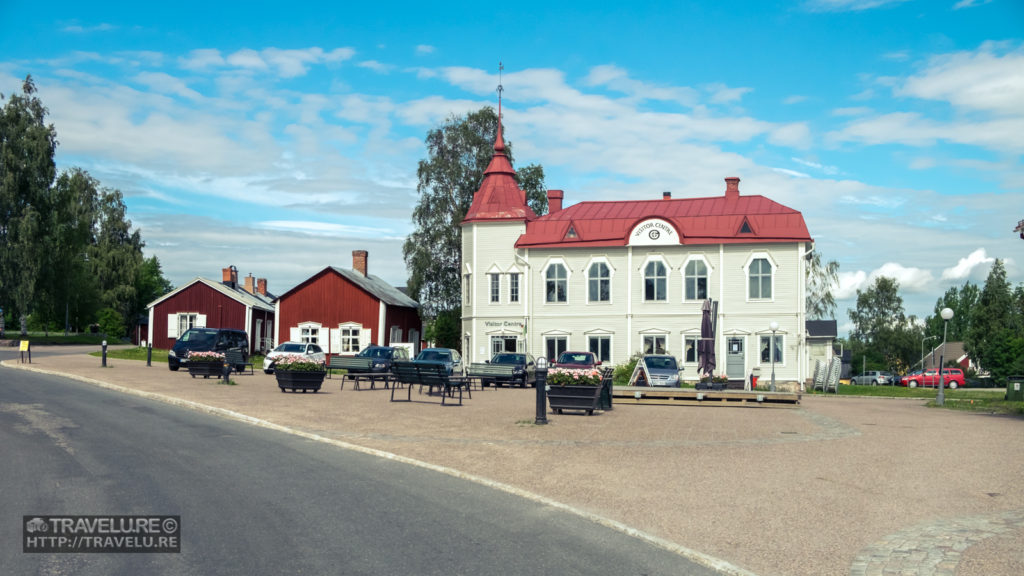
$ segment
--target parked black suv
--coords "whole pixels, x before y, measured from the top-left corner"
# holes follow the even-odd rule
[[[356,356],[362,358],[370,358],[369,372],[378,373],[386,373],[391,371],[391,366],[394,361],[409,361],[408,351],[404,348],[400,347],[391,347],[371,345],[360,351]]]
[[[228,350],[238,350],[242,352],[243,360],[248,361],[249,351],[246,331],[234,329],[190,328],[178,338],[172,348],[168,353],[168,366],[171,371],[176,371],[182,366],[187,366],[187,356],[190,351],[214,351],[223,353]]]

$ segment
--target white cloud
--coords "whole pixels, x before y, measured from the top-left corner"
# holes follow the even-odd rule
[[[791,157],[791,160],[796,163],[807,167],[815,169],[827,175],[835,175],[839,173],[838,167],[824,165],[820,163],[802,159],[795,157]]]
[[[990,3],[993,0],[959,0],[953,7],[954,10],[958,10],[962,9],[975,7]]]
[[[744,95],[752,91],[754,89],[747,87],[730,88],[723,84],[716,83],[703,86],[704,90],[710,93],[710,103],[721,104],[740,101]]]
[[[996,258],[988,257],[984,248],[979,248],[964,258],[959,259],[957,265],[942,271],[942,280],[962,280],[970,277],[973,271],[980,266],[990,264],[994,262]]]
[[[783,174],[797,178],[810,178],[810,175],[808,174],[796,171],[782,168],[772,168],[772,170],[778,173]]]
[[[80,34],[96,32],[103,32],[115,30],[119,27],[108,23],[101,23],[93,26],[84,26],[77,24],[69,24],[60,29],[64,32]]]
[[[807,96],[801,95],[792,95],[783,99],[783,104],[788,105],[792,105],[802,103],[808,100]]]
[[[807,10],[814,12],[837,12],[860,11],[892,5],[898,5],[908,0],[807,0],[804,5]]]
[[[148,87],[152,90],[161,93],[175,95],[193,100],[197,100],[202,97],[199,93],[189,88],[183,80],[169,75],[165,73],[149,72],[144,72],[135,76],[133,80]]]
[[[832,110],[832,115],[837,116],[860,116],[872,113],[872,109],[868,107],[844,107],[842,108],[837,108]]]
[[[1024,116],[973,122],[968,120],[961,120],[945,123],[922,117],[920,113],[897,112],[851,122],[843,129],[826,134],[826,140],[832,142],[859,142],[870,145],[889,144],[895,143],[918,147],[934,146],[939,141],[983,147],[998,152],[1024,153]]]
[[[697,104],[698,95],[696,91],[688,87],[672,87],[655,85],[630,78],[626,70],[613,65],[601,65],[592,67],[582,82],[587,86],[603,86],[622,93],[634,98],[669,101],[677,102],[686,106],[693,106]]]
[[[1024,108],[1021,104],[1024,100],[1024,47],[1019,45],[1010,51],[1007,44],[987,42],[977,50],[943,55],[933,58],[924,72],[909,78],[895,91],[896,95],[947,102],[960,109],[972,111],[983,111],[1001,115],[1019,117],[1024,115]]]
[[[810,129],[807,124],[802,122],[781,125],[773,128],[769,131],[769,142],[776,145],[800,148],[804,148],[810,145],[812,139]]]
[[[343,62],[350,59],[356,54],[352,48],[339,48],[326,52],[322,48],[313,47],[304,49],[289,49],[267,48],[259,51],[248,48],[241,49],[224,57],[218,50],[206,49],[194,50],[179,61],[183,68],[193,70],[206,70],[212,68],[232,67],[249,72],[263,72],[273,70],[282,78],[293,78],[307,74],[311,65],[326,63],[333,64]]]
[[[358,67],[365,68],[383,74],[389,73],[394,67],[393,65],[385,64],[375,60],[365,60],[367,61],[362,61],[357,64]]]
[[[435,47],[431,45],[421,44],[416,46],[415,51],[416,53],[421,55],[430,54],[434,53]]]

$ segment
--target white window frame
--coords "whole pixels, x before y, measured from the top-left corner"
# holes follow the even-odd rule
[[[668,354],[670,349],[669,334],[664,332],[654,332],[650,333],[641,334],[641,349],[644,354]],[[664,343],[662,351],[657,351],[656,345],[657,339],[663,339]],[[654,341],[650,352],[647,352],[647,347],[646,343],[649,338],[653,339]]]
[[[681,268],[683,279],[683,301],[700,301],[710,297],[711,291],[711,277],[713,272],[713,268],[706,258],[702,254],[688,257]],[[687,270],[692,262],[699,262],[705,266],[705,273],[704,277],[705,283],[705,296],[701,297],[696,294],[694,298],[688,298],[689,279],[692,277],[688,275]],[[700,276],[695,276],[692,278],[700,278]],[[696,291],[696,282],[695,284],[695,293]]]
[[[521,276],[519,272],[515,270],[508,272],[509,280],[509,303],[518,303],[520,300]]]
[[[609,364],[612,363],[612,352],[613,350],[612,335],[607,333],[594,333],[587,335],[587,350],[593,352],[598,360],[605,364]],[[592,346],[595,341],[607,341],[607,358],[601,358],[600,349],[596,352]]]
[[[488,273],[489,279],[489,303],[501,303],[501,273],[491,272],[493,273]]]
[[[337,327],[339,348],[335,353],[348,354],[352,354],[357,353],[363,349],[363,340],[368,341],[369,337],[369,330],[365,330],[362,325],[355,323],[342,323]]]
[[[319,323],[311,322],[307,322],[298,324],[298,341],[303,343],[320,344],[320,332],[323,326]]]
[[[775,288],[775,282],[777,275],[778,265],[768,252],[757,252],[751,254],[744,266],[745,278],[746,285],[745,290],[746,300],[749,302],[774,302]],[[770,278],[769,287],[771,294],[767,297],[762,296],[754,297],[751,294],[751,268],[754,262],[762,259],[768,262]]]
[[[613,300],[612,288],[614,275],[615,271],[606,257],[595,257],[589,261],[585,270],[586,284],[586,300],[588,304],[599,304],[604,305],[611,304]],[[607,277],[598,279],[598,281],[605,281],[608,283],[607,300],[595,300],[591,298],[590,284],[592,279],[591,272],[594,266],[599,264],[603,264],[607,271]]]
[[[681,356],[683,364],[696,365],[699,360],[698,349],[699,351],[700,334],[683,334],[683,343],[682,354]],[[687,345],[689,342],[693,342],[693,360],[687,359]]]
[[[650,303],[669,302],[670,284],[670,280],[672,273],[672,268],[662,255],[651,255],[646,258],[640,270],[641,274],[641,286],[643,302]],[[665,267],[664,283],[665,281],[663,298],[648,299],[646,289],[648,276],[647,275],[647,267],[656,261]],[[655,295],[657,295],[657,290],[655,286]],[[660,278],[653,275],[652,278]]]
[[[544,303],[547,305],[568,305],[569,284],[572,274],[572,270],[562,258],[551,258],[541,271],[544,293]],[[548,271],[555,266],[561,266],[565,272],[565,276],[564,280],[565,286],[564,294],[565,298],[563,301],[554,300],[554,301],[548,299]],[[560,280],[552,280],[557,283]]]
[[[775,332],[776,359],[774,363],[777,366],[786,366],[785,344],[785,333]],[[758,360],[760,366],[771,366],[771,355],[766,362],[763,358],[763,354],[766,344],[770,343],[772,337],[772,333],[759,333],[757,356]]]

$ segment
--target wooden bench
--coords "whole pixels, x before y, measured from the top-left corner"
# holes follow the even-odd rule
[[[227,350],[225,353],[225,363],[229,365],[232,371],[241,374],[245,374],[245,369],[247,366],[250,374],[254,374],[254,364],[246,360],[240,350]]]
[[[342,375],[341,389],[343,389],[346,380],[350,379],[355,381],[355,388],[359,390],[359,383],[361,379],[354,376],[358,375],[362,375],[370,372],[371,359],[352,356],[336,356],[329,356],[326,367],[328,379],[332,378],[332,370],[345,370],[345,374]],[[375,384],[375,380],[367,378],[371,381],[371,387]]]
[[[507,384],[511,386],[517,382],[514,376],[515,367],[510,365],[505,365],[485,363],[473,363],[468,367],[467,376],[479,378],[485,385],[496,385]],[[525,375],[521,384],[525,386]]]
[[[454,397],[454,390],[459,389],[459,405],[462,405],[462,390],[466,389],[471,399],[472,397],[468,379],[448,376],[446,367],[440,364],[432,364],[408,362],[394,362],[392,366],[392,378],[394,382],[406,385],[407,389],[407,397],[406,401],[411,402],[411,393],[412,387],[418,385],[421,393],[424,386],[428,387],[428,395],[432,394],[435,387],[441,395],[441,404],[445,406],[447,397]],[[395,401],[394,393],[398,386],[391,386],[391,402]]]

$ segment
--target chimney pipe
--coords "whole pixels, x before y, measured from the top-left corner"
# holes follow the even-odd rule
[[[251,294],[255,293],[254,292],[254,279],[251,273],[246,277],[244,279],[244,284],[243,286],[245,291]]]
[[[238,279],[237,276],[237,268],[232,265],[227,268],[222,268],[222,282],[227,285],[233,288],[237,288]]]
[[[260,294],[266,296],[267,294],[267,279],[263,278],[258,278],[256,281],[256,291]]]
[[[728,177],[724,179],[726,180],[727,186],[725,194],[726,199],[737,199],[739,196],[739,187],[740,177]]]
[[[564,193],[562,190],[547,190],[548,204],[548,214],[552,214],[562,210],[562,204]]]
[[[671,200],[671,191],[664,191],[663,194],[663,200]]]
[[[352,252],[353,260],[353,269],[364,276],[368,276],[368,252],[365,250],[355,250]]]

